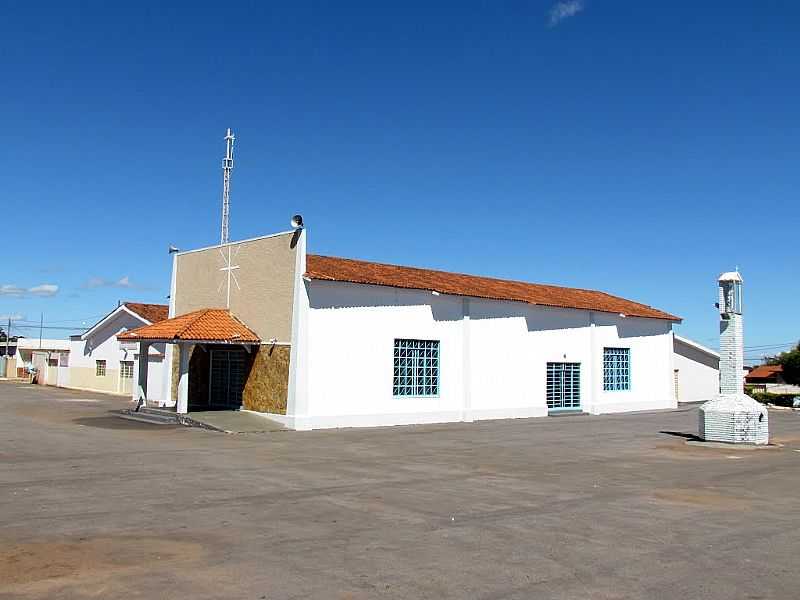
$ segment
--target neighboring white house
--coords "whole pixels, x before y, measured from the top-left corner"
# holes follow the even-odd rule
[[[675,408],[673,324],[681,318],[646,305],[598,291],[528,283],[306,254],[304,229],[173,254],[171,316],[168,320],[120,335],[122,339],[145,348],[150,344],[173,344],[180,347],[175,401],[179,413],[210,408],[240,408],[261,412],[296,429],[387,425],[543,416],[568,410],[594,414]],[[141,389],[152,388],[142,380]]]
[[[164,320],[168,315],[168,306],[164,305],[126,302],[121,304],[82,335],[73,336],[70,341],[68,377],[59,383],[64,387],[134,396],[134,385],[139,368],[139,354],[136,346],[119,342],[115,336],[125,331]],[[167,367],[164,343],[149,347],[148,376],[151,383],[150,392],[154,400],[168,398],[168,378],[165,374]]]
[[[719,366],[720,356],[717,352],[681,336],[674,335],[674,383],[676,399],[680,402],[687,402],[704,401],[714,397],[720,393]]]
[[[64,375],[62,371],[67,363],[70,344],[69,340],[57,339],[19,338],[16,343],[16,352],[12,353],[8,365],[8,377],[27,377],[34,366],[38,372],[36,380],[39,384],[52,385],[59,385],[59,381],[63,379]]]

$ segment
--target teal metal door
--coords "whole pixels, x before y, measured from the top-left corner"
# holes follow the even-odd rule
[[[581,410],[580,395],[580,363],[560,362],[547,362],[547,380],[546,385],[547,407],[550,412],[577,410]]]

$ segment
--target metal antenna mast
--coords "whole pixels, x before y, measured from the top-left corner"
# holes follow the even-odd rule
[[[230,202],[230,180],[234,162],[233,159],[233,147],[235,138],[231,129],[229,127],[225,136],[226,144],[226,155],[223,161],[223,184],[222,207],[221,236],[221,244],[225,244],[229,242],[229,224]]]

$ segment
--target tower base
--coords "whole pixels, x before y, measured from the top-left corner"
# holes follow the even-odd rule
[[[699,437],[707,441],[752,444],[769,444],[768,409],[744,393],[720,395],[702,405],[699,410]]]

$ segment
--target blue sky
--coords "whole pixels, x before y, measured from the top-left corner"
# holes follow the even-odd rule
[[[800,8],[793,2],[634,2],[589,0],[566,2],[488,2],[94,3],[0,2],[0,58],[2,65],[0,176],[6,253],[0,269],[0,312],[53,326],[77,326],[109,311],[119,299],[165,302],[169,283],[168,243],[187,249],[218,241],[224,128],[233,127],[237,136],[232,192],[231,238],[240,239],[285,229],[292,212],[304,214],[312,252],[605,290],[684,316],[679,333],[716,346],[715,278],[738,264],[746,281],[746,346],[787,343],[800,337],[798,245],[800,170]]]

